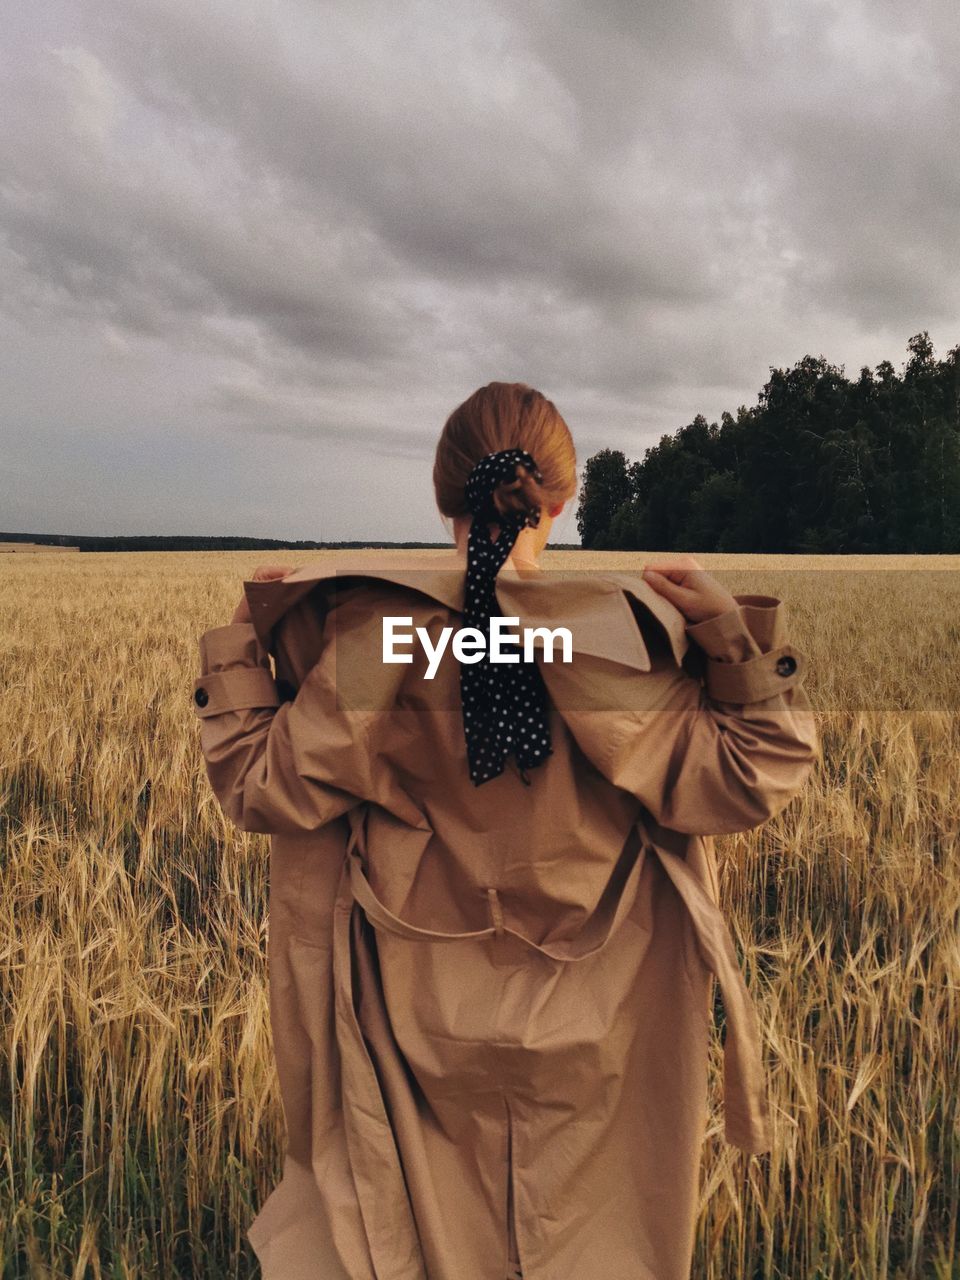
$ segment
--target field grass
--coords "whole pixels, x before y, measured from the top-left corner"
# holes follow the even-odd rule
[[[3,1278],[253,1276],[257,1266],[242,1233],[279,1175],[284,1126],[274,1074],[265,982],[267,837],[239,832],[224,819],[206,781],[191,700],[199,633],[228,620],[256,564],[321,560],[320,553],[45,553],[8,555],[0,564],[0,913],[4,1068],[0,1081],[0,1259]],[[714,1036],[711,1087],[714,1112],[704,1152],[695,1279],[849,1277],[939,1280],[960,1276],[960,705],[960,557],[786,557],[700,556],[731,590],[777,594],[786,600],[792,641],[811,658],[806,687],[818,714],[824,758],[807,787],[782,813],[756,831],[717,838],[722,901],[762,1023],[776,1130],[774,1150],[752,1158],[722,1142],[720,1036]],[[543,566],[638,568],[644,556],[554,551]]]

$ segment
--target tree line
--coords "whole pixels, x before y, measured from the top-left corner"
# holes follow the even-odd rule
[[[604,449],[587,459],[576,520],[583,548],[600,549],[789,553],[960,553],[960,344],[939,361],[926,330],[908,340],[908,359],[899,375],[888,360],[862,369],[854,382],[822,356],[805,356],[789,370],[773,369],[754,407],[740,406],[736,417],[724,411],[719,425],[700,415],[630,463],[620,450]]]
[[[22,544],[27,548],[38,545],[82,552],[221,551],[245,550],[257,551],[278,550],[296,552],[311,550],[397,549],[452,549],[451,542],[415,541],[388,541],[375,539],[335,541],[292,541],[237,535],[112,535],[108,536],[9,532],[0,532],[0,544]],[[578,544],[550,542],[551,549],[578,549]]]
[[[432,549],[449,548],[449,544],[440,542],[363,540],[335,541],[293,541],[238,535],[105,535],[35,534],[19,532],[0,532],[0,543],[21,543],[57,547],[84,552],[115,552],[261,550],[279,550],[290,551],[383,548],[398,549]]]

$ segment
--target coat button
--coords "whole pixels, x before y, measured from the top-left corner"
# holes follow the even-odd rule
[[[207,690],[202,687],[196,689],[194,697],[197,705],[201,707],[206,706],[209,700],[209,696]]]
[[[783,655],[778,659],[775,670],[782,676],[790,676],[796,669],[797,665],[795,657],[791,655]]]

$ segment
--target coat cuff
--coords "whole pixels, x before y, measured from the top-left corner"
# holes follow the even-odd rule
[[[737,607],[698,623],[686,626],[686,634],[707,654],[705,682],[708,695],[716,700],[742,704],[768,699],[801,682],[807,665],[807,656],[787,641],[782,601],[772,596],[749,594],[735,595]]]
[[[201,673],[194,681],[193,704],[195,714],[200,718],[206,718],[230,710],[257,707],[279,707],[281,700],[270,665],[269,654],[260,641],[252,624],[238,622],[212,628],[201,635],[199,642]]]

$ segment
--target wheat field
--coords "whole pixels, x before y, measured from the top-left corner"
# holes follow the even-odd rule
[[[3,1007],[0,1240],[3,1280],[19,1277],[248,1277],[258,1272],[243,1232],[279,1175],[285,1133],[272,1061],[265,969],[267,837],[241,832],[225,820],[207,784],[191,700],[201,631],[228,621],[255,565],[323,560],[325,552],[78,553],[0,555],[0,959]],[[730,590],[775,594],[786,600],[791,642],[810,656],[806,688],[819,719],[823,756],[805,790],[764,827],[716,839],[723,907],[761,1019],[776,1132],[774,1150],[752,1158],[722,1142],[720,1027],[711,1044],[711,1120],[704,1151],[695,1280],[960,1277],[960,716],[960,557],[787,557],[699,556]],[[643,555],[547,551],[542,567],[638,569]]]

